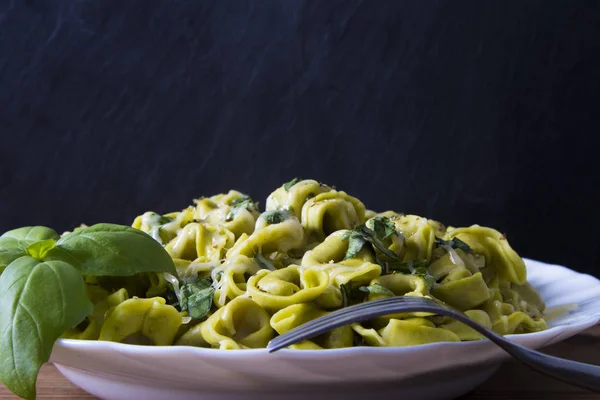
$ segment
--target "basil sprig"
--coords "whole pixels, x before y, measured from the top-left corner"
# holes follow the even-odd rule
[[[0,379],[14,394],[27,399],[35,399],[37,375],[41,366],[48,361],[55,341],[66,331],[76,326],[92,313],[92,303],[87,297],[82,275],[93,276],[128,276],[146,272],[167,272],[176,275],[176,269],[170,256],[161,245],[144,232],[125,226],[110,224],[98,224],[88,228],[80,229],[61,237],[52,229],[38,226],[21,228],[7,232],[0,237],[0,360]]]
[[[381,265],[385,274],[398,271],[398,272],[409,273],[421,277],[424,281],[427,287],[431,289],[435,283],[435,279],[430,273],[428,268],[429,260],[410,260],[403,263],[399,256],[384,245],[383,240],[394,235],[401,235],[395,229],[395,224],[385,217],[377,216],[347,232],[342,236],[342,240],[348,240],[348,249],[345,255],[345,259],[355,257],[367,243],[371,244],[377,262]],[[392,261],[381,261],[375,249],[389,257]],[[451,243],[458,246],[467,245],[463,242],[457,239]],[[367,290],[371,291],[373,288],[361,289],[363,291]]]

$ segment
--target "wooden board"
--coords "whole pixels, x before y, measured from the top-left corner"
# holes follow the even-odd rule
[[[504,364],[498,372],[490,379],[473,392],[461,398],[461,400],[498,399],[557,399],[584,400],[596,399],[600,400],[600,393],[593,393],[567,385],[539,374],[516,362],[511,361]],[[594,364],[600,365],[600,325],[562,342],[543,349],[544,352],[557,356]],[[45,365],[41,371],[38,382],[38,399],[42,400],[53,399],[88,400],[96,398],[69,383],[52,365]],[[0,384],[0,399],[4,400],[9,399],[14,400],[18,398]]]

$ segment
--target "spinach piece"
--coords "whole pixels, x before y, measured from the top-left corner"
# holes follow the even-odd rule
[[[390,296],[395,296],[395,295],[391,290],[384,286],[377,283],[375,283],[368,286],[363,286],[359,287],[359,290],[363,292],[368,293],[383,295]]]
[[[71,233],[59,239],[47,255],[47,259],[64,261],[74,266],[85,276],[129,276],[144,272],[168,272],[176,277],[177,273],[172,259],[163,246],[146,233],[130,227],[111,224],[98,224]]]
[[[212,280],[208,278],[206,278],[193,281],[189,281],[180,285],[180,289],[178,295],[181,311],[188,311],[189,316],[194,319],[199,319],[204,317],[210,312],[212,305],[213,297],[215,290],[212,284]]]
[[[256,209],[256,205],[252,199],[248,196],[244,196],[233,199],[230,203],[230,205],[232,208],[227,214],[225,218],[226,222],[232,221],[235,217],[235,216],[241,209],[245,209],[249,210]]]
[[[435,240],[436,246],[440,247],[445,246],[449,246],[454,249],[460,249],[467,253],[472,253],[472,250],[468,244],[461,240],[457,238],[456,237],[451,240],[447,241],[443,239],[439,238],[436,237]]]
[[[290,191],[288,190],[297,183],[300,179],[301,178],[295,177],[297,178],[293,178],[291,181],[284,183],[284,185],[283,186],[286,191]]]
[[[93,312],[93,306],[86,294],[85,285],[80,273],[69,264],[59,261],[50,261],[42,262],[30,256],[22,256],[8,265],[0,279],[0,324],[3,328],[0,338],[0,380],[18,396],[28,399],[34,399],[36,395],[36,381],[40,367],[49,360],[54,342],[67,330],[76,326]]]

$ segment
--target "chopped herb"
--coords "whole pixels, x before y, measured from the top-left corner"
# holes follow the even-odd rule
[[[342,307],[348,307],[350,304],[350,296],[351,290],[348,284],[340,284],[340,289],[342,297]]]
[[[151,213],[151,216],[148,218],[147,223],[149,227],[152,227],[166,224],[173,221],[173,219],[174,218],[165,216],[155,213]]]
[[[387,268],[392,271],[392,273],[398,272],[407,273],[418,276],[424,279],[425,283],[430,290],[435,282],[434,277],[430,273],[428,268],[429,262],[425,259],[415,259],[404,262],[387,262]]]
[[[212,279],[204,278],[194,282],[182,283],[178,296],[181,311],[188,311],[190,317],[194,319],[198,319],[202,318],[208,314],[212,306],[213,295],[215,290],[212,284]]]
[[[179,307],[179,300],[175,292],[171,290],[168,290],[164,295],[164,297],[166,301],[166,303],[173,306],[177,308]]]
[[[229,222],[233,220],[235,216],[240,210],[245,209],[249,210],[256,209],[256,203],[248,196],[244,196],[233,199],[230,203],[230,205],[232,208],[225,217],[225,221]]]
[[[344,259],[353,258],[364,246],[367,242],[371,243],[373,247],[377,249],[390,258],[395,260],[399,260],[398,256],[393,252],[387,248],[381,240],[386,238],[393,234],[399,234],[394,230],[390,232],[389,220],[384,217],[379,217],[379,219],[371,224],[374,229],[369,228],[366,224],[361,224],[359,225],[351,231],[347,232],[342,236],[342,240],[349,240],[349,247]],[[369,224],[374,219],[368,221]]]
[[[278,224],[282,222],[286,219],[284,214],[282,212],[274,211],[272,212],[271,212],[265,216],[265,219],[268,224]]]
[[[286,183],[283,186],[286,191],[290,191],[288,190],[298,182],[301,179],[297,177]]]
[[[472,253],[472,250],[468,244],[457,238],[456,237],[451,240],[447,241],[436,237],[435,242],[438,247],[445,246],[449,246],[454,249],[460,249],[467,253]]]
[[[374,294],[390,296],[395,296],[395,295],[391,290],[384,286],[377,283],[367,286],[360,286],[359,290],[366,293],[370,293]]]
[[[380,216],[372,218],[366,222],[366,226],[375,232],[377,239],[383,240],[395,234],[397,234],[394,223],[389,220],[388,218]]]
[[[347,231],[342,237],[343,240],[348,240],[349,242],[347,251],[345,255],[345,259],[351,258],[356,256],[367,242],[367,241],[360,233],[352,231]]]
[[[432,288],[435,283],[435,279],[430,273],[428,268],[426,267],[416,267],[412,272],[413,275],[421,277],[424,281],[428,289],[433,289]]]

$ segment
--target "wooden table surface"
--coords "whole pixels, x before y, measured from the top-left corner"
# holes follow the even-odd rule
[[[510,361],[503,365],[499,371],[485,383],[469,394],[461,398],[461,400],[493,399],[560,399],[579,400],[600,399],[600,394],[593,393],[562,383],[539,374],[516,362]],[[541,350],[556,356],[594,364],[600,365],[600,325],[599,325],[576,336]],[[52,365],[44,365],[39,376],[37,389],[38,399],[51,399],[88,400],[96,398],[69,383]],[[0,400],[18,398],[0,384]]]

